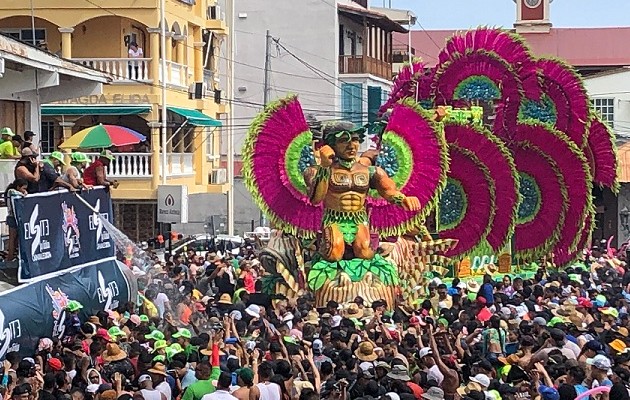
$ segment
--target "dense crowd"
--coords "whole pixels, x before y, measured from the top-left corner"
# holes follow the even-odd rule
[[[629,399],[630,381],[629,319],[630,275],[622,255],[613,258],[594,248],[587,262],[558,271],[549,266],[541,266],[532,278],[486,275],[480,283],[472,279],[455,279],[447,284],[436,278],[427,283],[425,300],[412,304],[387,305],[383,300],[369,304],[359,296],[347,305],[331,301],[322,308],[315,308],[313,293],[306,292],[295,298],[262,293],[264,271],[251,248],[244,248],[237,254],[208,253],[204,258],[192,251],[158,262],[139,279],[140,294],[136,303],[121,304],[117,309],[83,318],[81,303],[69,302],[63,338],[40,338],[36,354],[26,358],[13,351],[5,355],[1,394],[3,399],[24,400],[310,400],[323,399],[346,400],[534,399],[551,400],[595,399],[614,400]]]

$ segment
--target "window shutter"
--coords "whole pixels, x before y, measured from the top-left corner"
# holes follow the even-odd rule
[[[381,105],[382,97],[382,90],[380,87],[370,86],[368,88],[368,122],[371,123],[377,119],[378,111]]]

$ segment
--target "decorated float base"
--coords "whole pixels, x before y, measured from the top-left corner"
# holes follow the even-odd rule
[[[395,287],[399,285],[399,278],[397,269],[392,263],[377,254],[370,260],[358,259],[342,260],[338,262],[331,262],[321,259],[314,259],[308,274],[308,285],[316,294],[316,305],[325,306],[328,301],[333,300],[341,304],[351,302],[358,296],[362,297],[368,304],[380,299],[384,299],[390,308],[394,305],[395,294],[394,293]]]

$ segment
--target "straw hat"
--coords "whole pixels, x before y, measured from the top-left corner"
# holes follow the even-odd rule
[[[318,325],[320,320],[319,315],[316,311],[312,310],[310,311],[309,311],[304,321],[306,324]]]
[[[350,303],[346,309],[345,312],[345,316],[348,318],[352,318],[361,319],[363,316],[363,310],[355,303]]]
[[[160,375],[167,376],[166,368],[164,364],[160,362],[156,362],[154,366],[150,369],[148,371],[149,373],[156,374]]]
[[[479,283],[475,280],[473,279],[469,279],[466,283],[467,288],[468,292],[475,293],[476,293],[479,291],[480,287]]]
[[[231,297],[229,294],[225,293],[221,295],[219,300],[218,302],[219,304],[223,304],[232,305],[232,302]]]
[[[484,269],[485,273],[492,275],[498,272],[499,269],[498,268],[494,263],[489,263],[484,266]]]
[[[359,360],[364,361],[370,362],[375,360],[379,357],[374,351],[374,345],[370,342],[361,342],[359,346],[354,353]]]
[[[123,360],[123,359],[127,358],[127,353],[121,349],[117,344],[113,343],[108,343],[106,349],[102,355],[102,359],[107,362],[111,362]]]
[[[101,327],[102,325],[98,317],[96,316],[90,316],[88,320],[88,322],[89,322],[97,326],[97,327]]]
[[[212,341],[210,341],[206,347],[205,349],[200,350],[201,355],[210,356],[212,355]]]

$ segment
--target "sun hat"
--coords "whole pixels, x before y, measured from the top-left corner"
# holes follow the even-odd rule
[[[389,378],[402,381],[409,381],[410,379],[408,369],[403,365],[395,365],[387,375]]]
[[[13,137],[15,135],[10,127],[5,127],[0,130],[0,135],[5,135]]]
[[[67,310],[71,312],[75,312],[83,308],[82,304],[77,301],[73,300],[70,300],[67,305],[66,308]]]
[[[361,342],[357,348],[354,353],[357,358],[362,361],[366,361],[370,362],[375,360],[379,357],[374,351],[374,345],[370,342]]]
[[[165,338],[164,334],[161,331],[157,330],[153,330],[150,334],[146,335],[145,334],[145,339],[152,340],[164,340]]]
[[[443,400],[444,398],[444,392],[441,388],[437,387],[430,387],[426,392],[421,395],[423,399],[432,400]]]
[[[621,340],[620,339],[616,339],[609,343],[609,346],[613,349],[618,353],[623,353],[626,351],[627,347],[625,343]]]
[[[309,311],[304,321],[306,324],[318,325],[320,320],[319,316],[317,312],[313,310],[312,310],[310,311]]]
[[[468,382],[467,386],[457,388],[457,391],[462,397],[468,394],[472,391],[483,392],[482,388],[480,384],[476,382]]]
[[[115,158],[110,150],[103,150],[100,154],[99,156],[107,159],[111,161],[113,161]]]
[[[230,312],[229,316],[236,321],[238,321],[242,320],[242,313],[238,310],[234,310]]]
[[[161,362],[156,362],[153,366],[152,368],[148,369],[148,371],[147,372],[160,375],[167,376],[166,368],[164,364]]]
[[[221,304],[232,305],[232,303],[231,296],[227,293],[225,293],[221,295],[220,298],[217,303]]]
[[[109,329],[108,328],[108,333],[110,336],[115,338],[120,336],[121,337],[125,337],[128,335],[117,326],[114,326]]]
[[[348,318],[353,318],[360,319],[362,318],[364,313],[362,309],[360,308],[358,304],[354,303],[350,303],[346,309],[345,312],[345,316]]]
[[[599,311],[603,314],[611,316],[616,319],[619,317],[619,313],[617,309],[613,307],[607,307],[603,308],[599,308]]]
[[[37,157],[39,154],[33,151],[31,148],[27,147],[21,150],[21,156],[24,157]]]
[[[611,362],[609,358],[603,355],[596,355],[596,356],[592,358],[588,358],[586,361],[587,364],[590,365],[595,368],[602,370],[608,371],[611,367]]]
[[[174,338],[184,338],[191,339],[192,337],[192,335],[189,329],[183,328],[179,328],[177,332],[171,336]]]
[[[155,352],[161,349],[167,348],[168,346],[167,342],[164,340],[157,340],[154,345],[153,348],[153,352]]]
[[[107,362],[111,362],[123,360],[123,359],[127,358],[127,353],[121,349],[117,344],[113,343],[108,343],[106,349],[102,355],[102,359]]]
[[[479,283],[475,280],[474,279],[470,279],[466,282],[467,290],[472,293],[476,293],[479,291],[480,287]]]
[[[54,159],[58,161],[63,165],[66,165],[64,159],[64,154],[59,151],[53,151],[49,156],[50,159]]]
[[[625,327],[616,327],[612,329],[612,331],[624,337],[628,337],[629,336],[629,332],[627,328]]]
[[[260,306],[259,306],[255,304],[250,304],[245,310],[246,313],[252,317],[256,318],[260,318],[260,310],[261,312]]]
[[[139,326],[141,324],[141,320],[139,316],[135,314],[134,314],[130,316],[129,319],[134,325]]]
[[[80,152],[73,152],[70,157],[71,158],[71,162],[78,163],[90,162],[91,161],[84,153]]]

